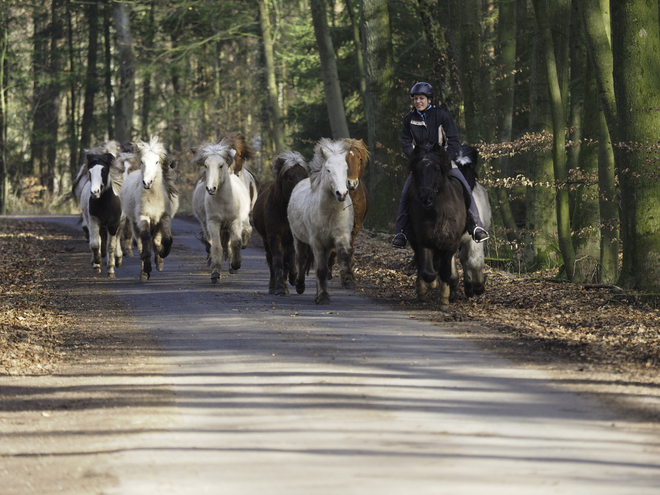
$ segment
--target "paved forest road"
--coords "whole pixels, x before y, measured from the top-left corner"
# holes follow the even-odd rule
[[[113,405],[87,409],[57,422],[57,411],[37,425],[13,422],[4,440],[4,487],[11,493],[41,493],[294,495],[345,494],[655,494],[660,493],[660,437],[652,427],[629,422],[587,395],[576,395],[554,384],[541,372],[523,368],[483,351],[441,327],[385,307],[331,283],[331,306],[314,305],[314,281],[309,276],[306,294],[277,297],[267,295],[268,274],[263,250],[249,248],[243,251],[243,266],[236,276],[225,272],[218,285],[211,285],[196,224],[183,220],[174,220],[174,250],[165,261],[165,272],[154,272],[149,283],[139,282],[139,258],[126,258],[114,281],[99,280],[130,309],[134,326],[151,334],[161,350],[142,362],[119,363],[111,374],[91,366],[78,373],[29,380],[35,391],[54,395],[74,392],[81,403],[94,401],[97,394],[113,393]],[[50,219],[72,225],[72,216]]]

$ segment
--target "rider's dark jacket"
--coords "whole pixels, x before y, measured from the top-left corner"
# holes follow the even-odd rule
[[[431,147],[438,142],[438,134],[439,126],[443,126],[447,139],[447,153],[452,161],[458,154],[460,149],[459,132],[455,124],[449,115],[443,110],[435,105],[431,105],[424,112],[420,112],[413,108],[409,114],[404,118],[403,126],[401,134],[401,140],[403,151],[409,159],[412,157],[413,151],[416,145],[428,143]]]

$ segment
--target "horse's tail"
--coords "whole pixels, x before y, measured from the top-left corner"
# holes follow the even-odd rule
[[[478,154],[477,149],[469,145],[465,144],[461,146],[459,153],[456,158],[455,161],[459,169],[464,176],[471,189],[474,189],[478,176],[476,169],[478,160]]]
[[[311,268],[314,264],[314,256],[312,248],[308,244],[307,249],[307,259],[306,264],[304,268],[304,274],[309,275]]]

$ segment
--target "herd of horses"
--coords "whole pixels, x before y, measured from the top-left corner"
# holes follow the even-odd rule
[[[338,264],[340,284],[344,288],[356,287],[353,252],[355,240],[369,209],[369,195],[362,177],[370,156],[363,140],[322,138],[315,145],[313,158],[308,162],[299,152],[287,150],[274,157],[272,169],[274,179],[260,186],[248,166],[253,154],[242,133],[229,133],[218,141],[202,144],[190,150],[192,164],[200,169],[192,200],[193,213],[201,225],[200,239],[205,246],[213,284],[221,280],[222,264],[227,261],[230,273],[237,273],[242,263],[241,251],[247,247],[254,227],[262,238],[270,274],[268,292],[274,295],[287,295],[291,284],[299,295],[305,292],[305,276],[315,269],[317,304],[329,304],[328,284],[334,265]],[[86,157],[73,184],[73,191],[80,204],[82,226],[89,241],[93,269],[100,274],[105,256],[108,278],[115,278],[115,268],[121,266],[123,255],[132,253],[132,246],[136,246],[141,260],[140,279],[145,282],[151,277],[152,257],[158,271],[162,271],[173,242],[171,224],[179,206],[179,192],[176,185],[176,160],[156,135],[149,140],[124,145],[111,141],[87,150]],[[438,291],[441,306],[456,298],[459,278],[454,257],[457,253],[464,271],[464,290],[467,297],[483,294],[485,287],[483,244],[476,244],[466,232],[466,217],[469,197],[449,175],[452,164],[442,142],[431,149],[416,148],[409,165],[412,178],[410,215],[413,235],[409,238],[417,270],[416,288],[419,300],[427,301]],[[472,174],[473,194],[487,229],[491,216],[488,195]],[[473,173],[477,157],[475,149],[464,145],[457,161]]]

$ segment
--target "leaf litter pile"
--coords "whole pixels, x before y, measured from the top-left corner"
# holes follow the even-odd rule
[[[559,282],[551,278],[554,274],[549,272],[518,275],[486,267],[487,278],[485,295],[467,299],[462,292],[462,272],[458,298],[445,309],[440,309],[437,302],[420,303],[416,299],[415,285],[416,272],[412,264],[412,249],[395,249],[390,246],[391,236],[364,232],[356,239],[355,260],[357,283],[368,295],[401,307],[409,311],[421,311],[433,322],[472,322],[495,331],[536,351],[535,358],[541,353],[546,361],[554,359],[568,360],[578,365],[603,365],[614,371],[639,372],[654,377],[660,367],[660,312],[657,308],[657,296],[646,299],[642,296],[623,293],[615,287],[591,287]]]
[[[446,309],[439,309],[437,302],[417,303],[414,285],[416,275],[411,264],[413,251],[390,248],[390,236],[363,231],[357,238],[355,250],[355,267],[359,290],[372,297],[405,311],[417,313],[437,322],[469,322],[506,336],[511,344],[524,343],[545,360],[566,360],[578,364],[605,365],[614,370],[656,375],[660,364],[660,312],[633,295],[618,294],[607,288],[587,289],[583,287],[551,280],[548,273],[519,276],[487,267],[486,294],[467,300],[460,289],[458,299]],[[19,220],[0,219],[0,374],[51,373],[66,358],[75,359],[85,347],[95,344],[75,328],[80,325],[79,313],[84,307],[70,298],[62,287],[62,267],[57,265],[54,254],[65,250],[67,236],[58,232],[55,226]]]

